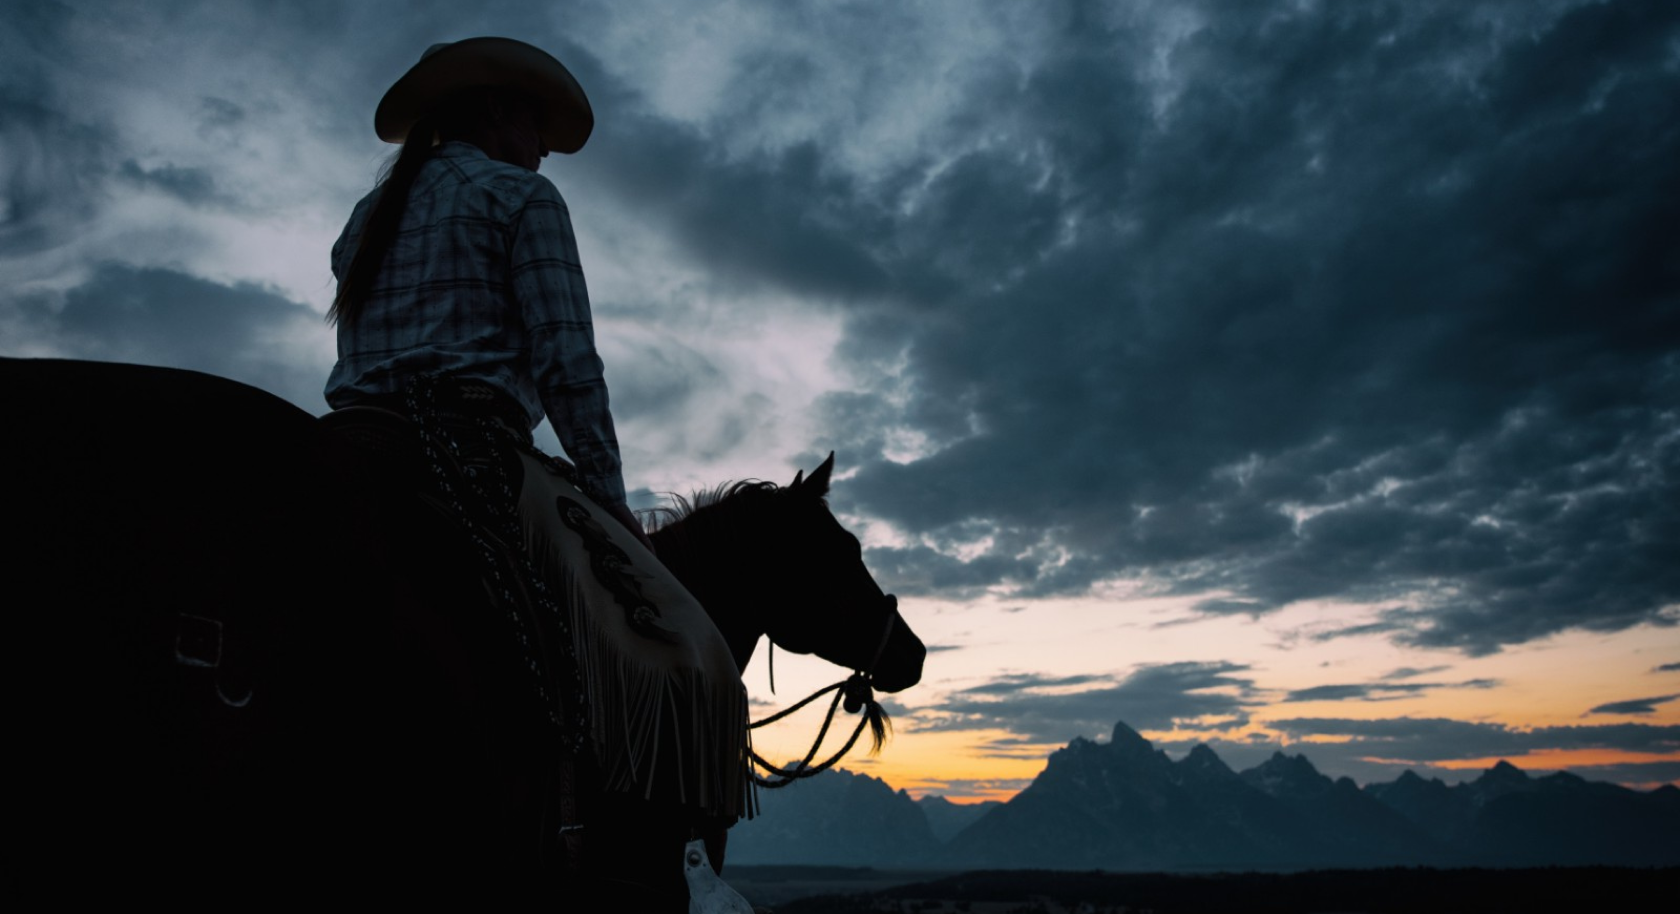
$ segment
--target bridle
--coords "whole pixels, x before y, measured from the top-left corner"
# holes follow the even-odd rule
[[[884,710],[874,697],[871,678],[883,655],[894,630],[902,622],[895,597],[889,594],[890,607],[875,652],[866,668],[855,671],[847,678],[818,690],[787,709],[749,724],[749,729],[756,729],[786,718],[827,693],[835,693],[820,730],[803,759],[785,767],[774,765],[748,746],[749,772],[755,786],[773,789],[787,786],[795,781],[811,777],[833,766],[853,748],[866,726],[871,728],[876,749],[884,741],[888,725]],[[843,746],[825,761],[812,765],[812,760],[819,750],[842,702],[848,713],[863,712],[853,733]],[[762,776],[757,769],[767,773]]]

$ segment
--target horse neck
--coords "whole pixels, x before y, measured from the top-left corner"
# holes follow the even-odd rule
[[[752,556],[743,555],[739,547],[744,538],[728,516],[713,509],[688,516],[650,534],[659,559],[699,602],[723,636],[740,671],[745,669],[765,628],[764,595],[753,588]]]

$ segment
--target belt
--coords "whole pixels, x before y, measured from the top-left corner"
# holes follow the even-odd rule
[[[499,421],[527,445],[531,442],[528,413],[512,396],[499,388],[484,381],[444,377],[436,380],[433,390],[434,403],[440,417],[489,418]],[[373,406],[397,412],[403,415],[409,415],[408,398],[406,394],[382,394],[360,398],[355,405]]]

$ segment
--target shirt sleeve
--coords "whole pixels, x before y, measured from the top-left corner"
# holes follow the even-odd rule
[[[351,215],[331,249],[330,264],[335,280],[342,282],[348,272],[349,262],[354,252],[351,245],[359,239],[361,221],[368,206],[368,198],[364,197],[354,208]]]
[[[600,495],[622,504],[625,500],[622,465],[603,374],[603,364],[596,351],[589,302],[568,210],[555,187],[546,179],[534,175],[533,190],[514,218],[510,253],[514,292],[531,339],[531,372],[545,411],[567,455],[577,466],[583,478]]]

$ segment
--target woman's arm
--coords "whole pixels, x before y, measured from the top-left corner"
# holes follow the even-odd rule
[[[510,251],[514,291],[531,340],[531,370],[545,410],[563,447],[593,493],[607,502],[603,506],[647,543],[644,533],[627,507],[620,455],[601,361],[595,347],[590,306],[568,210],[557,190],[546,179],[534,175],[533,192],[515,218]]]

